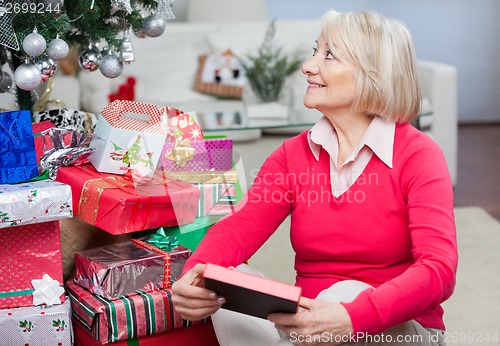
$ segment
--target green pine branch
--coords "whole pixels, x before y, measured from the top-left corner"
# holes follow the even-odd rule
[[[156,0],[131,0],[132,13],[128,14],[121,9],[111,16],[111,2],[107,0],[95,0],[92,8],[92,0],[65,0],[64,5],[59,8],[64,11],[60,13],[53,12],[35,13],[29,11],[19,12],[14,19],[12,24],[20,45],[26,36],[33,32],[34,28],[49,42],[58,35],[70,45],[86,46],[90,43],[100,42],[103,38],[110,45],[119,50],[121,40],[121,32],[129,28],[141,28],[143,19],[141,13],[141,9],[145,9],[147,13],[154,11],[157,5]],[[14,0],[13,3],[37,3],[37,0]]]
[[[130,28],[134,29],[141,28],[143,20],[141,12],[151,13],[157,8],[157,2],[153,0],[129,0],[133,11],[129,14],[121,9],[111,16],[111,0],[70,0],[60,1],[57,8],[54,4],[49,11],[39,11],[41,2],[37,0],[12,0],[12,6],[16,6],[18,13],[11,22],[20,46],[19,52],[10,50],[10,60],[5,48],[0,46],[0,66],[8,62],[13,70],[24,63],[24,53],[22,49],[22,43],[25,37],[33,32],[34,28],[37,28],[37,32],[45,38],[47,44],[58,36],[72,46],[81,46],[86,47],[91,43],[98,43],[105,40],[109,46],[119,52],[123,31]],[[31,109],[33,101],[30,91],[17,89],[17,100],[21,109]],[[63,11],[56,13],[55,9]]]
[[[299,69],[302,63],[301,59],[294,57],[290,57],[285,54],[282,46],[277,45],[274,38],[276,30],[275,27],[275,20],[272,20],[266,32],[265,37],[256,54],[247,54],[246,59],[242,59],[242,67],[249,83],[252,89],[262,102],[270,102],[278,100],[287,77]]]

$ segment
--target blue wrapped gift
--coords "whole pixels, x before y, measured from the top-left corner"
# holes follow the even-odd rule
[[[34,142],[34,137],[32,128],[31,115],[29,110],[19,110],[16,111],[0,113],[0,184],[16,183],[28,180],[37,176],[39,172],[36,158]]]

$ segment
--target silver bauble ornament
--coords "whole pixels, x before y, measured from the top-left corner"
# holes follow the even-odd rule
[[[44,37],[38,33],[36,27],[32,33],[26,36],[23,41],[22,46],[23,44],[23,49],[27,55],[34,57],[41,55],[45,51],[46,47],[46,41]]]
[[[166,24],[166,19],[160,16],[152,15],[151,15],[143,19],[142,28],[145,34],[149,37],[157,37],[161,35],[162,35],[165,30]]]
[[[42,56],[42,57],[38,59],[35,63],[35,65],[40,69],[41,75],[41,79],[42,77],[41,83],[43,83],[49,78],[53,77],[57,68],[57,66],[56,62],[47,56]]]
[[[109,53],[103,57],[100,62],[99,67],[100,70],[103,75],[108,78],[115,78],[119,76],[122,72],[123,70],[123,63],[120,62],[118,57],[113,53]]]
[[[36,89],[40,84],[42,78],[41,73],[39,69],[35,64],[26,63],[21,65],[15,70],[14,75],[14,80],[17,87],[21,89],[26,91],[30,91]]]
[[[64,59],[68,55],[69,51],[69,47],[67,43],[63,40],[58,38],[51,40],[50,42],[47,49],[47,53],[48,57],[52,59],[57,61],[58,60]]]
[[[0,93],[4,93],[10,91],[12,87],[12,78],[9,73],[0,70]]]
[[[99,64],[101,59],[101,54],[96,46],[89,45],[89,47],[80,52],[78,60],[81,69],[87,72],[91,72],[95,71],[99,68]]]

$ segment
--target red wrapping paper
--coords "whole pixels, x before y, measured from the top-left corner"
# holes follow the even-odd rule
[[[38,123],[34,123],[32,124],[34,136],[35,150],[37,162],[40,163],[40,160],[44,153],[43,150],[44,141],[42,136],[39,134],[43,131],[54,127],[53,123],[47,120]]]
[[[0,272],[2,276],[0,283],[0,308],[20,307],[33,305],[32,285],[31,280],[40,280],[46,274],[63,285],[63,278],[59,220],[48,222],[0,229]],[[64,294],[59,298],[64,302]]]
[[[168,181],[164,183],[159,171],[153,181],[149,183],[138,185],[120,175],[97,172],[93,166],[88,164],[80,166],[64,167],[59,169],[56,180],[66,183],[72,187],[74,214],[83,220],[112,234],[121,234],[167,226],[188,224],[194,221],[201,191],[193,186],[180,181]]]

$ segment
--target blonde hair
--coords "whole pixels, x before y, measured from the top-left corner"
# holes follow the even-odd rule
[[[413,120],[419,114],[421,97],[416,68],[416,60],[411,35],[406,26],[400,21],[371,12],[363,12],[355,13],[351,12],[341,13],[332,10],[325,13],[322,19],[322,31],[325,36],[331,50],[339,49],[347,59],[357,66],[357,90],[352,110],[378,116],[398,122],[405,122]]]

